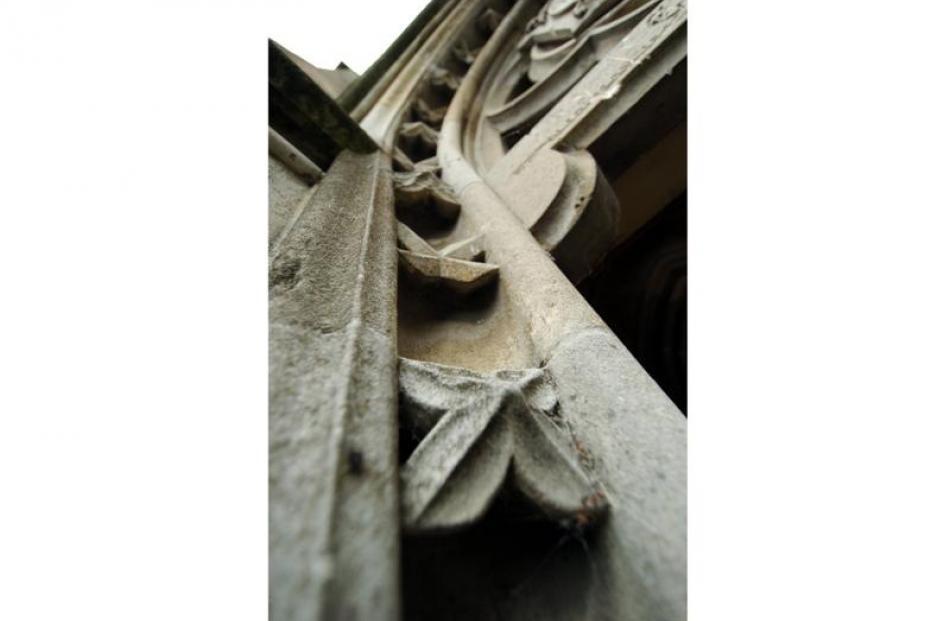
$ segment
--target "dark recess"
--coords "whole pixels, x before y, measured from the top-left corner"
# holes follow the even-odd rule
[[[687,198],[684,192],[630,239],[612,251],[597,271],[579,284],[579,290],[645,369],[685,415],[687,411],[687,233]]]

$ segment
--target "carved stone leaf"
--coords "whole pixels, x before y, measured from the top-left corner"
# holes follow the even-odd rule
[[[569,515],[579,510],[578,501],[583,504],[585,499],[593,495],[590,482],[578,463],[576,452],[567,435],[545,416],[516,417],[514,428],[515,445],[513,470],[519,489],[535,502],[545,513],[554,516]]]
[[[423,435],[429,432],[443,415],[452,410],[463,408],[471,404],[474,395],[485,392],[486,384],[484,375],[465,369],[401,358],[399,373],[400,399],[404,407],[402,424],[412,424]],[[444,369],[451,369],[452,373],[447,373]],[[428,421],[419,426],[420,421]]]
[[[587,19],[582,20],[566,15],[559,19],[573,22],[566,28],[551,31],[549,26],[538,28],[537,19],[523,42],[521,51],[529,60],[527,76],[533,84],[531,88],[496,108],[489,110],[486,115],[500,132],[505,133],[517,128],[526,132],[537,119],[554,106],[595,64],[608,55],[616,43],[643,20],[660,0],[627,0],[619,3],[594,23]],[[558,47],[550,49],[551,41],[563,41]],[[601,3],[601,10],[607,6]]]
[[[414,452],[402,470],[402,497],[404,521],[410,530],[443,530],[455,528],[473,522],[483,515],[505,479],[512,451],[513,440],[496,402],[477,407],[455,409],[444,416]]]
[[[543,513],[554,519],[594,518],[604,508],[590,499],[600,497],[581,466],[569,434],[550,420],[556,410],[556,395],[540,369],[507,370],[488,375],[432,363],[400,359],[400,388],[403,423],[427,434],[401,470],[404,526],[411,532],[459,529],[482,518],[504,483],[513,485]]]

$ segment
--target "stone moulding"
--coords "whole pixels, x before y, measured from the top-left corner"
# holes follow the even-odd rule
[[[484,375],[455,367],[400,358],[399,368],[402,423],[417,437],[424,437],[401,469],[403,529],[414,533],[452,530],[469,525],[481,518],[505,483],[522,493],[543,515],[569,525],[586,526],[602,515],[607,506],[603,495],[582,467],[580,456],[565,422],[559,418],[556,393],[543,369],[504,370]]]
[[[503,133],[529,125],[552,107],[579,80],[595,65],[607,55],[617,42],[635,26],[655,7],[659,0],[628,0],[618,4],[596,22],[587,22],[587,26],[582,28],[580,20],[576,25],[582,29],[556,49],[542,54],[537,44],[527,53],[535,35],[529,31],[523,44],[518,46],[517,53],[528,61],[526,71],[532,86],[511,100],[487,111],[485,116]]]
[[[358,154],[346,150],[339,155],[284,238],[274,248],[270,274],[270,410],[269,433],[270,606],[271,618],[298,621],[317,619],[372,618],[375,609],[398,610],[398,479],[396,475],[395,296],[396,252],[386,241],[395,237],[391,184],[382,153]]]
[[[510,533],[513,522],[493,522],[514,496],[519,512],[527,503],[539,519],[561,524],[555,536],[584,538],[583,562],[595,577],[588,585],[564,582],[576,567],[549,570],[554,582],[535,581],[514,618],[572,619],[550,602],[555,588],[598,603],[585,618],[672,621],[686,618],[686,421],[571,283],[588,271],[615,229],[615,198],[587,147],[685,57],[686,4],[680,0],[446,1],[392,65],[346,113],[302,82],[300,74],[272,48],[272,126],[325,174],[273,237],[271,257],[270,542],[271,617],[281,619],[399,618],[408,579],[400,564],[403,549],[433,541],[452,555],[458,541],[483,529],[471,527],[492,513],[488,531]],[[514,47],[532,16],[551,8],[538,33],[544,58]],[[449,349],[424,348],[442,337],[465,342],[451,353],[453,367],[399,356],[439,359]],[[533,59],[536,83],[510,100]],[[519,356],[486,358],[486,351],[500,343]],[[433,301],[405,332],[398,321]],[[564,45],[560,21],[569,24],[575,43]],[[500,551],[514,565],[521,550],[514,546]],[[451,560],[468,570],[469,556]],[[425,583],[424,598],[440,597]],[[518,135],[500,137],[506,126]],[[417,286],[435,284],[449,292]]]

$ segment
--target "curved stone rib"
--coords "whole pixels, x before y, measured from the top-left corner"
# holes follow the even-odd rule
[[[570,436],[553,421],[557,406],[556,394],[540,369],[509,370],[488,374],[404,358],[400,360],[400,389],[403,423],[427,434],[401,470],[403,526],[413,532],[439,531],[464,527],[482,518],[503,484],[513,485],[547,517],[585,526],[604,512],[603,496],[584,473]]]
[[[577,282],[589,273],[610,247],[616,232],[616,223],[619,216],[619,203],[606,179],[600,171],[594,158],[587,151],[561,152],[543,148],[536,153],[498,188],[499,193],[509,204],[517,206],[516,214],[529,229],[543,248],[552,254],[564,272],[573,282]]]
[[[558,54],[556,62],[539,73],[535,64],[543,61],[533,48],[530,53],[535,84],[513,100],[487,112],[486,116],[502,134],[517,128],[523,129],[553,107],[595,64],[601,60],[620,39],[637,25],[656,5],[659,0],[650,0],[637,8],[611,21],[602,21],[578,38],[565,43],[563,52]]]

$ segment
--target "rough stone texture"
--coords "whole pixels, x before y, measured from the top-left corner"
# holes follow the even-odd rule
[[[610,516],[589,555],[598,570],[587,599],[598,603],[584,611],[583,619],[685,619],[686,610],[686,422],[682,415],[596,315],[527,230],[515,211],[492,189],[522,167],[536,151],[550,147],[597,110],[600,98],[562,100],[549,115],[497,165],[487,183],[463,156],[462,139],[467,110],[478,89],[478,81],[487,75],[491,52],[483,51],[446,111],[438,152],[445,180],[454,187],[460,199],[462,218],[483,235],[487,260],[499,264],[499,278],[510,293],[512,306],[527,325],[531,341],[552,377],[564,415],[591,459],[598,482],[602,475]],[[685,21],[685,3],[663,2],[624,39],[622,50],[640,61]],[[622,59],[599,65],[590,75],[606,98],[636,66]],[[501,47],[492,39],[485,50]],[[587,77],[572,92],[586,85]]]
[[[268,223],[269,227],[268,238],[268,247],[272,247],[288,225],[294,218],[301,206],[301,202],[311,195],[310,188],[307,183],[275,157],[269,155],[268,162],[269,213]]]
[[[578,440],[593,457],[594,475],[603,483],[611,513],[598,545],[591,550],[602,582],[597,591],[603,607],[599,619],[686,619],[687,555],[687,427],[685,418],[611,332],[605,328],[583,331],[562,341],[546,364],[556,386],[565,419],[569,421]]]
[[[528,24],[529,32],[517,47],[518,54],[523,58],[527,79],[533,83],[530,88],[506,101],[498,102],[490,108],[486,115],[500,132],[505,133],[517,129],[523,133],[545,113],[551,109],[587,72],[610,53],[619,40],[643,19],[657,4],[658,0],[630,0],[614,2],[595,2],[584,14],[582,19],[562,11],[552,19],[536,20]]]
[[[685,0],[663,0],[611,49],[609,53],[577,82],[506,156],[494,166],[487,178],[492,186],[501,185],[510,173],[519,167],[540,149],[560,145],[585,149],[618,118],[641,98],[686,55],[685,28],[687,13]]]
[[[434,531],[455,529],[480,519],[506,480],[549,518],[587,525],[599,516],[605,507],[600,493],[583,470],[570,431],[559,417],[556,394],[541,369],[504,370],[491,374],[481,374],[459,368],[403,359],[400,363],[400,392],[404,425],[409,427],[413,436],[422,439],[402,469],[402,502],[404,526],[411,531]]]
[[[272,619],[289,620],[391,618],[399,608],[398,577],[398,515],[396,450],[395,283],[396,265],[391,182],[380,153],[362,155],[342,153],[289,233],[273,251],[270,274],[270,595]]]
[[[430,230],[456,221],[459,214],[459,204],[454,192],[431,170],[413,171],[404,173],[394,173],[394,183],[396,196],[397,214],[399,218],[414,228]]]
[[[637,14],[638,0],[539,3],[448,0],[435,24],[418,25],[424,36],[359,103],[362,130],[384,150],[367,156],[342,151],[318,187],[273,240],[271,255],[271,614],[278,619],[397,618],[401,525],[408,618],[624,619],[670,621],[686,618],[686,420],[584,300],[551,255],[574,277],[585,272],[601,252],[596,239],[615,228],[616,211],[604,196],[606,182],[583,150],[685,54],[685,2],[664,0]],[[535,42],[564,43],[601,17],[611,26],[590,46],[619,41],[607,56],[558,51],[577,65],[565,74],[573,84],[566,96],[564,83],[506,117],[519,131],[536,122],[528,137],[506,136],[507,155],[485,157],[485,94],[495,79],[514,89],[518,80],[497,74],[506,55],[539,5],[569,28],[541,27]],[[333,160],[334,129],[353,130],[336,108],[299,97],[280,76],[270,84],[283,121],[292,120],[318,156]],[[401,469],[396,455],[396,293],[398,318]],[[536,78],[560,81],[558,65],[542,62]],[[493,162],[490,173],[474,167],[474,161]],[[393,189],[389,157],[398,171]]]
[[[404,267],[408,276],[424,284],[438,285],[447,287],[459,293],[469,293],[489,284],[497,278],[498,270],[498,265],[461,260],[448,257],[419,254],[403,250],[399,250],[400,265]]]
[[[616,225],[619,213],[619,204],[609,184],[603,176],[592,156],[586,151],[563,153],[546,149],[538,152],[521,167],[512,173],[498,190],[501,196],[530,230],[544,249],[552,253],[561,268],[574,283],[592,271],[595,264],[609,250],[616,235]]]

